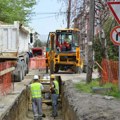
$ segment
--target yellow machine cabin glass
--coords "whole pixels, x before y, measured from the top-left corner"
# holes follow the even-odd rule
[[[78,38],[79,34],[79,31],[69,30],[61,30],[59,31],[60,30],[56,31],[56,47],[59,52],[71,51],[75,50],[76,46],[77,48],[79,44],[79,36]]]

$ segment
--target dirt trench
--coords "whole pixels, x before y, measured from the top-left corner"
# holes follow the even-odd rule
[[[57,120],[120,120],[120,101],[116,99],[108,100],[104,98],[104,96],[99,95],[82,93],[82,92],[76,90],[74,84],[75,83],[71,80],[68,80],[64,81],[64,85],[62,82],[61,105],[59,105],[59,112],[58,117],[54,118]],[[1,115],[0,120],[33,120],[33,116],[31,104],[29,100],[30,95],[25,87],[26,83],[30,83],[30,81],[26,76],[26,80],[23,81],[23,82],[16,84],[18,83],[15,84],[16,92],[14,91],[15,94],[8,95],[7,97],[6,104],[9,99],[9,105],[7,105],[7,103],[4,108],[0,108],[0,113]],[[47,116],[42,120],[55,120],[51,117],[50,116],[52,111],[52,107],[51,105],[43,104],[43,113]],[[78,83],[81,79],[81,76],[83,77],[82,75],[75,75],[69,74],[71,75],[66,76],[67,79],[73,77]],[[6,108],[7,109],[2,115],[2,111]],[[15,96],[15,100],[12,100],[15,102],[10,103],[11,100],[14,99]]]
[[[62,116],[61,109],[58,110],[58,116],[54,119],[52,116],[51,118],[52,108],[50,105],[44,104],[42,106],[43,111],[43,115],[44,113],[46,117],[43,117],[43,120],[62,120]],[[32,109],[32,107],[30,107],[26,117],[25,116],[24,120],[33,120],[34,119]]]
[[[77,90],[76,89],[73,80],[67,80],[62,83],[61,103],[62,107],[60,107],[59,112],[59,116],[55,119],[58,120],[120,120],[120,102],[119,100],[114,98],[115,99],[108,100],[110,99],[105,99],[105,97],[100,95],[94,94],[88,94],[81,92]],[[46,118],[43,118],[43,120],[54,120],[54,119],[50,117],[51,112],[52,110],[51,106],[46,106],[48,105],[43,104],[43,110],[46,115]],[[76,78],[77,80],[81,78],[77,76]],[[32,110],[31,113],[32,115]],[[75,79],[75,76],[74,77]]]

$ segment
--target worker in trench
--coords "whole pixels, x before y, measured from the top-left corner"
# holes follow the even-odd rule
[[[55,117],[54,118],[58,116],[58,104],[59,90],[59,84],[58,79],[57,81],[54,75],[51,75],[51,87],[50,87],[52,102],[52,113],[51,117]]]
[[[33,83],[29,85],[30,91],[31,91],[32,101],[32,108],[33,110],[34,120],[42,120],[43,113],[42,112],[42,92],[44,88],[43,86],[39,81],[39,76],[38,75],[34,75],[33,82]]]

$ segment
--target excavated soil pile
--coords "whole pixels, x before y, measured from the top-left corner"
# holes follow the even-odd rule
[[[115,99],[109,100],[104,98],[106,97],[100,95],[96,95],[83,93],[75,89],[75,87],[72,81],[66,81],[63,87],[63,95],[62,99],[63,107],[63,116],[64,120],[120,120],[120,100]]]

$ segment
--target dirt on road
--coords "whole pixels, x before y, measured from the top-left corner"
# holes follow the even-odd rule
[[[51,117],[52,111],[52,106],[51,105],[43,104],[42,103],[43,115],[44,113],[46,117],[43,117],[43,120],[62,120],[62,116],[61,109],[59,109],[58,114],[58,116],[54,119],[55,118]],[[25,120],[33,120],[34,119],[32,109],[32,107],[30,107],[28,112],[26,118],[23,119]]]

